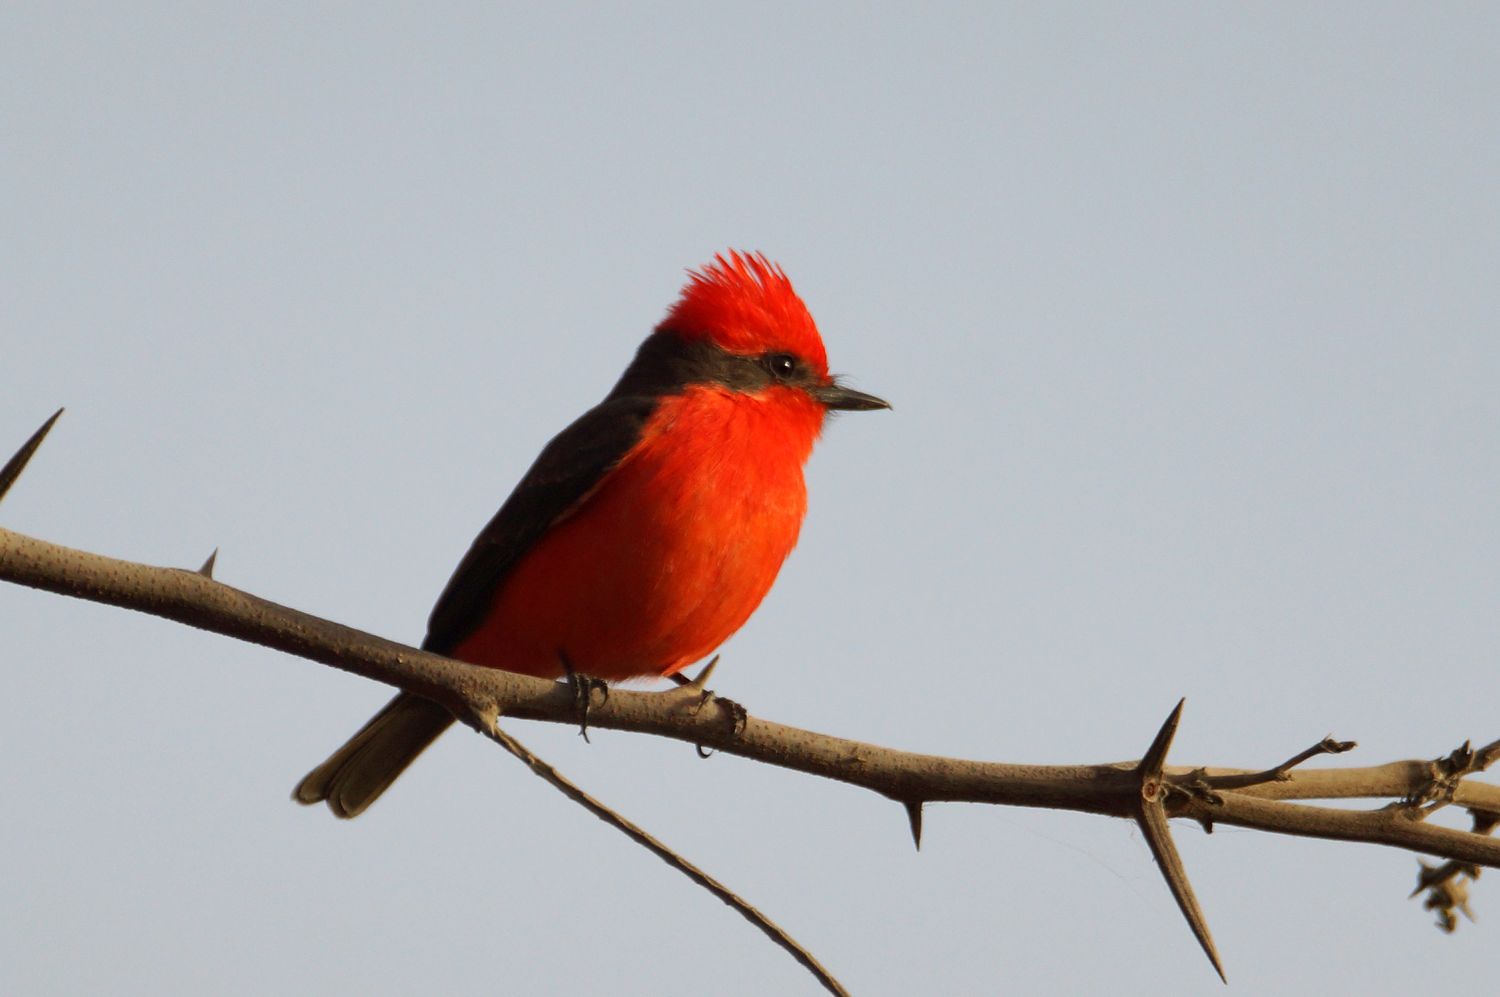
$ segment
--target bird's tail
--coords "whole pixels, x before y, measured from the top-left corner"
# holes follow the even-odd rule
[[[302,779],[293,792],[293,799],[304,805],[325,801],[336,816],[343,818],[355,818],[380,796],[411,763],[452,723],[454,718],[446,709],[430,701],[408,693],[400,693],[328,759]]]

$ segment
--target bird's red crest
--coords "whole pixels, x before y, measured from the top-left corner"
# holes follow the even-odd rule
[[[783,270],[760,253],[745,254],[732,250],[700,269],[689,271],[690,280],[657,329],[687,339],[705,339],[733,353],[789,352],[814,366],[820,375],[826,376],[826,353],[815,323]]]

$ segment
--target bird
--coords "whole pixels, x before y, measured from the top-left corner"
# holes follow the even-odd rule
[[[830,412],[889,409],[887,401],[847,386],[829,374],[824,344],[811,314],[783,269],[763,254],[728,250],[696,270],[606,397],[551,440],[463,557],[430,614],[422,649],[472,663],[540,677],[588,676],[605,682],[671,676],[707,656],[742,627],[763,600],[797,541],[808,503],[803,468]],[[294,788],[293,798],[304,805],[325,802],[337,817],[352,818],[364,812],[455,719],[443,706],[403,691]]]

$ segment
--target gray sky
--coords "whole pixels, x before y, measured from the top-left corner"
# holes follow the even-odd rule
[[[1175,758],[1182,762],[1267,766],[1329,732],[1362,742],[1351,765],[1438,754],[1500,733],[1500,338],[1500,17],[1491,6],[1290,6],[663,6],[623,10],[422,5],[47,5],[0,11],[0,445],[7,453],[60,403],[69,412],[0,515],[6,527],[115,556],[194,567],[216,546],[224,582],[389,637],[415,641],[448,572],[545,440],[604,393],[693,266],[732,245],[781,260],[820,321],[834,367],[896,408],[832,423],[808,470],[812,506],[801,544],[760,613],[728,646],[715,685],[763,717],[899,747],[984,759],[1084,763],[1138,756],[1178,696],[1190,699]],[[10,587],[0,589],[1,990],[32,994],[813,993],[811,978],[720,905],[468,733],[451,733],[370,813],[349,825],[287,801],[291,785],[384,701],[388,690],[307,662],[136,615]],[[575,778],[741,891],[809,945],[856,993],[1220,993],[1131,825],[1077,815],[946,805],[929,810],[924,852],[913,854],[899,807],[854,789],[642,737],[515,724],[516,733]],[[1479,923],[1442,937],[1408,893],[1417,863],[1401,852],[1184,827],[1176,833],[1238,994],[1478,990],[1493,979],[1500,882],[1477,884]]]

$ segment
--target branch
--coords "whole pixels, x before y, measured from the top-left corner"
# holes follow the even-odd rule
[[[1019,765],[948,758],[889,749],[745,716],[736,706],[712,698],[612,689],[605,701],[590,708],[589,723],[597,727],[657,735],[870,789],[903,805],[919,842],[922,804],[937,801],[984,803],[1069,810],[1139,821],[1179,905],[1218,970],[1211,939],[1171,842],[1167,817],[1190,817],[1209,829],[1222,823],[1281,834],[1388,845],[1474,866],[1500,867],[1500,843],[1477,818],[1473,832],[1450,829],[1424,820],[1438,808],[1452,803],[1476,813],[1500,813],[1500,787],[1466,778],[1500,758],[1500,740],[1474,752],[1466,747],[1443,759],[1400,761],[1374,767],[1308,770],[1297,766],[1319,754],[1350,749],[1352,743],[1327,740],[1270,770],[1165,766],[1177,711],[1139,764]],[[431,699],[488,737],[496,715],[569,724],[578,722],[576,695],[564,684],[448,659],[269,602],[211,579],[210,564],[202,570],[154,567],[75,550],[0,529],[0,580],[151,614],[314,660]],[[1391,801],[1376,810],[1353,810],[1306,806],[1291,800],[1369,798]],[[6,486],[20,473],[15,459],[0,474]],[[35,450],[40,432],[26,447]]]
[[[498,712],[514,718],[572,724],[578,722],[574,693],[560,683],[448,659],[258,598],[188,569],[148,566],[68,548],[0,528],[0,580],[151,614],[316,661],[438,701],[471,727],[483,731],[486,717]],[[987,803],[1060,809],[1131,818],[1138,790],[1132,778],[1133,763],[1066,765],[1021,765],[965,760],[902,751],[787,726],[751,716],[737,737],[731,734],[733,711],[712,700],[700,709],[678,695],[612,688],[607,700],[590,709],[591,726],[662,736],[873,790],[898,801]],[[1338,833],[1343,824],[1322,827],[1289,817],[1282,827],[1263,815],[1290,811],[1273,803],[1296,799],[1404,798],[1422,790],[1432,778],[1432,762],[1415,759],[1366,768],[1297,770],[1287,779],[1222,794],[1224,800],[1256,799],[1268,808],[1254,811],[1223,805],[1208,813],[1215,822],[1310,836],[1367,840],[1363,835]],[[1454,791],[1455,804],[1500,811],[1500,786],[1465,780]],[[1449,854],[1435,837],[1430,853],[1500,867],[1500,841],[1479,842],[1476,855]],[[1237,775],[1248,769],[1170,767],[1165,771],[1175,777]],[[1200,817],[1199,808],[1173,815]]]

